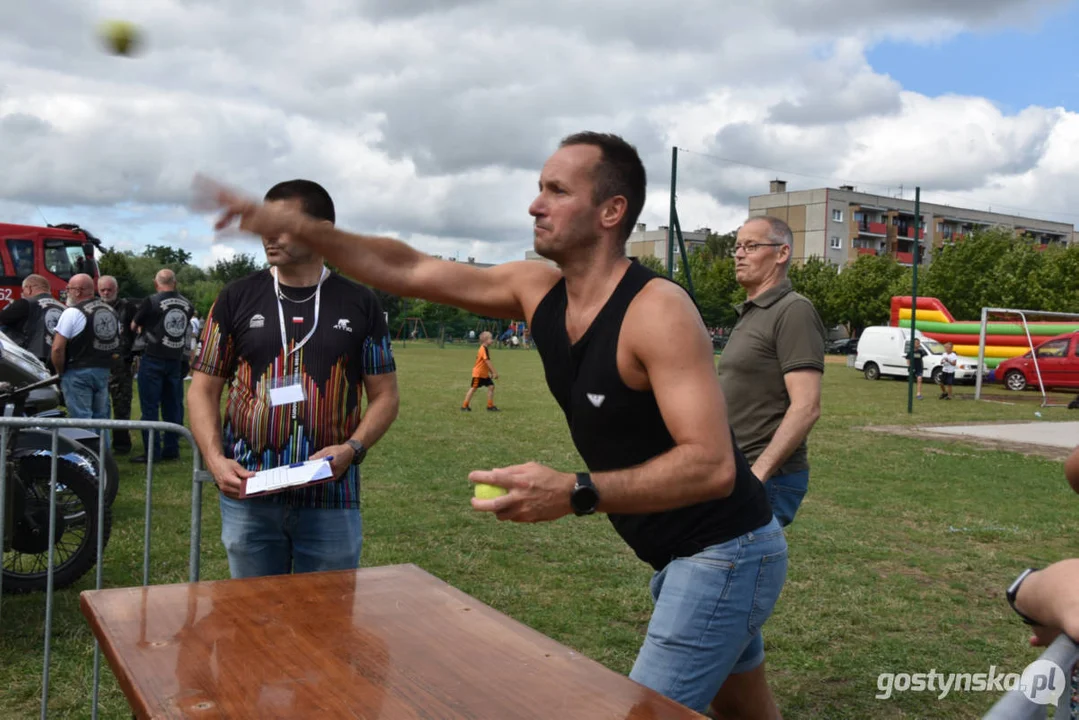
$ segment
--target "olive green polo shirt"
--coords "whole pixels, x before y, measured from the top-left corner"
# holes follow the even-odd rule
[[[735,306],[739,316],[718,362],[719,377],[726,398],[729,421],[739,446],[752,465],[768,445],[791,403],[784,380],[785,374],[794,370],[815,369],[824,372],[825,328],[813,305],[808,299],[794,291],[789,280],[785,280],[755,298]],[[806,444],[805,440],[775,471],[774,476],[808,469]]]

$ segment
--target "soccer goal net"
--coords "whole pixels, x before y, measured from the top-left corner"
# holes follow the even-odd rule
[[[1079,314],[1044,311],[1029,309],[983,307],[981,313],[978,352],[978,366],[993,369],[995,381],[1014,391],[1021,391],[1035,386],[1041,394],[1041,407],[1051,404],[1046,388],[1054,387],[1055,371],[1063,366],[1076,351],[1071,349],[1071,335],[1079,331]],[[975,399],[982,400],[983,378],[981,372],[976,376]]]

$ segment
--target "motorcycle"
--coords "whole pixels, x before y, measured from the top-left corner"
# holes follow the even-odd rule
[[[31,382],[38,382],[51,376],[45,365],[32,354],[18,345],[0,331],[0,382],[9,382],[16,386]],[[101,443],[101,436],[94,431],[77,428],[60,428],[59,433],[59,449],[62,456],[75,456],[89,462],[96,480]],[[58,377],[55,383],[45,384],[29,392],[25,399],[23,410],[25,415],[44,418],[61,418],[67,416],[59,408],[61,397]],[[118,492],[120,474],[118,465],[111,450],[106,446],[104,464],[106,485],[105,502],[111,507]],[[35,428],[22,428],[19,435],[20,448],[32,448],[51,453],[51,431]]]
[[[51,431],[40,428],[12,428],[8,433],[7,454],[0,461],[6,465],[2,570],[2,588],[5,594],[46,590],[49,541],[49,504],[52,451]],[[56,461],[56,513],[54,531],[54,589],[63,588],[75,582],[94,566],[96,559],[98,526],[100,522],[105,545],[111,532],[111,506],[106,502],[103,516],[98,514],[98,456],[94,450],[75,439],[88,431],[63,429],[58,430],[57,442],[59,451]],[[43,415],[59,403],[58,376],[51,376],[42,364],[0,333],[0,408],[5,416],[32,416],[30,410]],[[106,470],[106,493],[109,478]]]

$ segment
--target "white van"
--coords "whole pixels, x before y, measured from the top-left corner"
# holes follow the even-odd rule
[[[906,378],[908,374],[908,343],[911,329],[886,326],[873,326],[865,329],[858,341],[855,369],[862,371],[867,379],[875,380],[883,376]],[[923,360],[923,377],[936,382],[945,350],[942,344],[917,331],[916,336],[927,353]],[[955,376],[957,382],[976,378],[977,359],[960,356]]]

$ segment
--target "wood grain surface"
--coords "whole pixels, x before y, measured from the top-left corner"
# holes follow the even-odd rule
[[[655,693],[498,612],[411,564],[342,571],[82,592],[80,605],[134,713],[140,718],[336,718],[454,720],[579,719],[672,720],[704,717]]]

